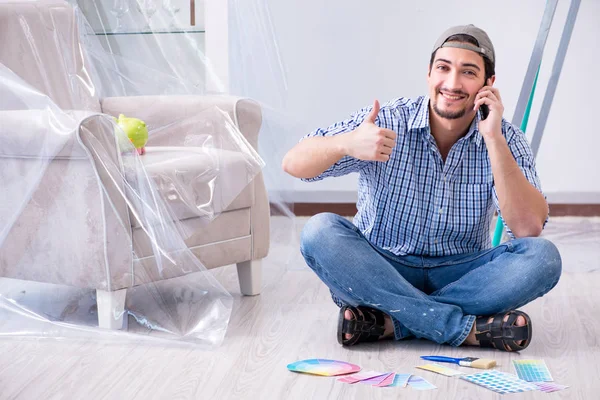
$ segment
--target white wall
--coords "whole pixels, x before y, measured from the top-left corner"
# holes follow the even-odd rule
[[[352,112],[372,102],[375,97],[384,101],[400,96],[412,97],[426,93],[426,74],[432,45],[441,32],[451,25],[473,23],[487,31],[495,46],[497,56],[496,83],[503,97],[507,119],[511,120],[545,6],[545,0],[510,0],[501,2],[465,0],[436,1],[360,0],[267,0],[278,46],[286,74],[286,91],[287,111],[292,113],[310,129],[326,125],[346,117]],[[583,0],[538,157],[538,171],[550,202],[600,202],[600,157],[595,154],[600,147],[600,136],[594,116],[600,109],[600,83],[596,72],[600,63],[598,44],[600,37],[600,0]],[[309,184],[295,181],[294,201],[299,202],[342,202],[355,200],[356,175]],[[547,45],[528,131],[532,135],[570,1],[560,0]],[[304,132],[281,132],[278,147],[291,148]],[[267,94],[256,93],[258,98]]]

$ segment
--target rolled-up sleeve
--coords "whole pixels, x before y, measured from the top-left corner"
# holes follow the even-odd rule
[[[520,169],[528,181],[546,198],[542,190],[541,183],[536,170],[534,155],[524,133],[510,124],[503,122],[503,128],[506,132],[505,136],[510,150]],[[493,201],[499,216],[501,217],[501,213],[499,203],[495,186],[492,191]],[[504,227],[511,238],[516,238],[503,219],[502,220]],[[549,218],[548,210],[543,226],[545,227]]]

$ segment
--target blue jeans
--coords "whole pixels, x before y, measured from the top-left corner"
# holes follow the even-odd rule
[[[560,277],[562,264],[560,255],[553,243],[541,238],[522,238],[509,241],[493,248],[474,253],[440,257],[412,256],[399,256],[375,246],[366,239],[354,224],[342,217],[331,213],[314,215],[306,224],[301,235],[301,251],[308,265],[330,289],[333,298],[337,305],[366,306],[378,309],[391,317],[397,340],[413,336],[456,346],[461,345],[471,330],[476,316],[485,316],[516,309],[544,295],[556,285]]]

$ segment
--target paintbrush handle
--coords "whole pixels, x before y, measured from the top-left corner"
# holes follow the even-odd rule
[[[460,364],[458,363],[462,360],[460,358],[456,358],[441,356],[421,356],[422,359],[432,361],[442,362]]]

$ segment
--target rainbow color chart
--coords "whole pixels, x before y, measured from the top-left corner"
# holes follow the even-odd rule
[[[325,359],[308,359],[295,362],[287,365],[288,370],[295,372],[324,376],[334,376],[350,374],[360,371],[362,368],[357,365],[341,361]]]

